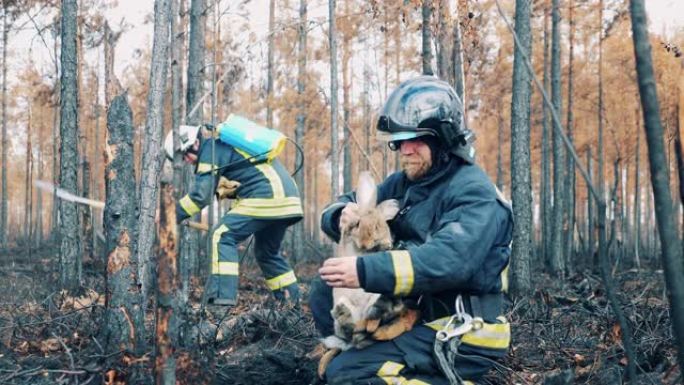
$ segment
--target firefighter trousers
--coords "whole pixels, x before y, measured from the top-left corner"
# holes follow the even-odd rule
[[[239,277],[239,262],[238,244],[254,234],[254,254],[257,262],[266,280],[266,284],[276,298],[280,300],[286,300],[296,303],[299,298],[299,290],[295,273],[280,252],[281,245],[287,228],[298,220],[291,218],[258,218],[237,214],[233,214],[229,212],[221,218],[221,222],[212,233],[211,264],[211,273],[207,296],[210,303],[215,299],[227,300],[233,303],[237,300]]]
[[[347,385],[366,384],[377,385],[396,384],[419,385],[424,384],[449,385],[449,381],[441,371],[434,355],[434,349],[436,330],[427,324],[417,324],[413,329],[390,341],[379,341],[363,349],[351,349],[340,353],[331,361],[326,370],[326,378],[328,385]],[[495,365],[494,361],[506,355],[507,349],[490,349],[464,344],[459,346],[459,355],[455,356],[454,367],[459,376],[471,384],[482,376]],[[333,334],[333,320],[329,312],[333,305],[331,288],[318,278],[312,280],[309,302],[317,330],[324,336]]]

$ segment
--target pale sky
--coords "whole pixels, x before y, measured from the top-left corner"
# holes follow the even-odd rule
[[[146,14],[152,13],[154,0],[118,0],[118,7],[110,11],[107,16],[111,23],[116,23],[124,17],[126,21],[136,27],[127,33],[126,39],[121,42],[117,48],[117,71],[120,75],[126,64],[123,61],[132,57],[136,49],[151,45],[152,23],[145,25],[142,22]],[[645,0],[648,16],[651,22],[650,30],[656,33],[666,33],[684,27],[684,0]],[[251,0],[248,6],[252,26],[258,37],[265,36],[268,26],[268,8],[269,0]],[[323,4],[309,4],[309,18],[313,15],[327,15],[327,7]],[[290,1],[293,6],[298,7],[298,1]],[[502,2],[511,2],[514,0],[503,0]]]
[[[144,18],[152,13],[154,5],[154,0],[118,0],[118,6],[108,11],[106,16],[112,26],[116,29],[123,18],[131,27],[121,38],[116,48],[115,72],[121,79],[131,62],[137,59],[136,51],[152,46],[152,36],[153,22],[144,23]],[[41,72],[48,73],[53,69],[51,52],[45,49],[45,44],[51,47],[52,39],[48,32],[45,37],[45,43],[37,36],[36,31],[32,24],[26,21],[23,30],[10,37],[10,64],[13,69],[21,68],[29,61],[39,64]],[[678,28],[684,28],[684,0],[645,0],[649,18],[651,31],[661,34],[665,33],[669,35]],[[247,7],[250,19],[251,30],[243,33],[254,32],[263,43],[268,26],[268,0],[251,0]],[[327,16],[327,1],[310,1],[309,8],[309,19]],[[98,60],[97,55],[101,55],[100,50],[94,50],[86,59],[92,63]],[[223,10],[232,2],[224,0],[220,2]],[[295,0],[290,0],[291,6],[297,9],[299,3]],[[266,44],[262,44],[255,49],[263,51]],[[42,15],[44,19],[36,21],[40,24],[48,16]],[[229,19],[232,15],[226,15],[223,20]],[[503,2],[511,2],[514,0],[503,0]]]

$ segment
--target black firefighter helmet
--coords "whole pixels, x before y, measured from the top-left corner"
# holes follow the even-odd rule
[[[396,149],[398,142],[426,135],[436,136],[445,150],[471,163],[474,161],[475,152],[473,147],[474,135],[464,124],[463,104],[453,88],[447,83],[432,76],[420,76],[401,83],[397,88],[392,91],[380,112],[377,125],[378,135],[379,140],[388,141],[391,149]]]

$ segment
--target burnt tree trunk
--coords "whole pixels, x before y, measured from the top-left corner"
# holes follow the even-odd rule
[[[171,118],[171,128],[173,132],[174,149],[180,147],[179,138],[179,127],[183,120],[182,76],[183,64],[182,54],[184,48],[185,34],[182,23],[178,26],[178,22],[184,10],[181,10],[185,0],[172,0],[171,4],[170,27],[171,38],[175,42],[171,47],[171,101],[172,105]],[[173,184],[176,202],[181,198],[183,179],[183,168],[184,162],[180,153],[174,153],[173,164]],[[187,268],[187,263],[181,260],[180,267],[182,294],[182,302],[186,303],[188,299],[189,291],[190,269]]]
[[[8,5],[3,1],[3,24],[2,47],[2,156],[1,170],[2,176],[1,178],[2,190],[0,217],[0,247],[4,249],[7,245],[8,215],[8,192],[7,175],[9,168],[7,165],[7,150],[8,146],[7,129],[7,50],[9,26],[8,19]]]
[[[93,222],[92,209],[90,206],[83,205],[79,206],[81,226],[82,242],[82,259],[88,259],[92,258],[93,252]],[[92,172],[90,163],[84,155],[81,162],[81,184],[80,195],[84,197],[90,197],[90,181]]]
[[[651,56],[651,49],[648,32],[644,0],[630,0],[630,10],[632,22],[632,32],[642,109],[645,125],[652,185],[654,194],[656,218],[661,242],[663,264],[668,292],[672,321],[672,326],[675,337],[680,371],[684,372],[684,280],[680,279],[684,276],[684,267],[680,235],[677,230],[674,206],[672,201],[669,180],[669,170],[666,164],[663,131],[660,116],[658,98]],[[630,378],[634,380],[635,371],[630,371]]]
[[[156,384],[161,385],[176,385],[176,356],[180,322],[178,318],[180,293],[179,284],[177,242],[177,232],[173,186],[166,181],[162,181],[160,197],[160,228],[159,241],[160,253],[158,261],[157,278],[157,307],[155,317],[156,330],[155,337],[156,354],[154,367]]]
[[[32,180],[33,159],[32,150],[32,106],[29,100],[28,107],[28,118],[26,138],[26,157],[25,180],[25,208],[24,231],[24,239],[29,262],[31,258],[32,237],[31,232],[32,228],[31,224],[32,220],[32,190],[31,186]]]
[[[202,123],[203,117],[203,110],[201,105],[198,106],[203,89],[202,84],[204,79],[205,33],[206,27],[205,0],[192,0],[190,10],[190,30],[188,42],[189,46],[187,70],[186,108],[188,112],[186,118],[186,123],[190,125],[198,125]],[[182,268],[189,271],[197,271],[198,265],[199,238],[196,231],[184,226],[180,228],[181,237],[180,248],[181,260],[188,263]],[[184,165],[183,186],[190,186],[193,180],[193,168],[189,165]]]
[[[506,191],[504,186],[503,163],[503,155],[504,127],[504,123],[503,110],[501,105],[498,103],[497,124],[497,153],[496,182],[496,186],[502,191]]]
[[[543,103],[542,129],[541,180],[541,225],[542,229],[541,232],[542,240],[541,245],[542,255],[541,260],[546,262],[550,261],[551,245],[551,212],[553,208],[551,198],[551,170],[550,166],[551,162],[549,155],[549,136],[553,134],[550,133],[549,120],[549,112],[547,104]],[[549,9],[545,5],[543,21],[544,25],[543,38],[543,87],[545,92],[549,92],[550,79],[549,64]]]
[[[605,184],[604,169],[604,136],[603,138],[604,124],[603,91],[603,67],[602,65],[604,36],[603,31],[603,0],[599,0],[599,13],[598,22],[599,22],[598,63],[598,126],[597,165],[597,184],[601,201],[605,201],[605,197],[604,188]],[[602,219],[605,226],[606,207],[604,203],[603,207],[597,205],[597,224],[599,227]],[[594,267],[599,267],[598,260],[599,251],[594,259]]]
[[[267,61],[267,78],[266,101],[266,123],[268,128],[273,128],[273,97],[274,71],[274,45],[275,23],[275,0],[269,0],[269,22],[268,26],[269,30],[268,36]]]
[[[432,4],[432,0],[423,0],[422,5],[422,69],[423,75],[433,75],[434,73],[432,67],[432,58],[433,56],[431,46],[432,42],[431,33],[431,22]]]
[[[343,112],[343,135],[344,139],[343,152],[343,192],[351,191],[352,187],[352,142],[350,130],[351,108],[351,77],[352,77],[350,65],[351,57],[351,37],[347,27],[345,33],[342,34],[342,76],[343,100],[342,104]],[[348,2],[345,1],[344,14],[349,14]]]
[[[635,179],[634,202],[633,204],[634,208],[634,254],[635,264],[637,269],[641,269],[640,252],[639,248],[641,247],[640,236],[641,229],[640,226],[641,216],[640,179],[640,145],[641,137],[640,133],[641,129],[640,124],[640,117],[637,109],[636,145],[635,143]]]
[[[107,119],[108,130],[105,151],[105,184],[106,202],[104,211],[105,249],[107,257],[105,335],[106,346],[109,353],[124,349],[140,352],[144,341],[143,314],[142,300],[138,276],[138,261],[134,252],[138,231],[138,203],[136,197],[136,183],[134,167],[132,113],[124,94],[114,97],[108,110]]]
[[[512,289],[515,294],[522,295],[529,293],[532,287],[530,268],[530,257],[532,253],[532,199],[530,145],[530,110],[531,90],[530,77],[521,54],[529,56],[531,49],[531,34],[530,21],[531,7],[530,0],[516,0],[515,23],[515,29],[521,45],[516,44],[514,58],[511,112],[511,185],[514,221],[516,225],[513,230],[513,246],[511,258],[512,264]]]
[[[455,6],[455,12],[453,18],[453,36],[454,40],[452,52],[453,56],[454,83],[454,87],[458,95],[461,99],[463,106],[466,106],[465,79],[462,36],[460,24],[461,14],[459,7],[461,2],[457,2]]]
[[[571,276],[574,272],[574,266],[575,213],[575,168],[572,156],[567,156],[566,160],[565,191],[564,204],[566,205],[564,219],[564,255],[565,267],[567,276]],[[570,143],[573,143],[574,118],[573,111],[573,87],[574,35],[575,31],[574,10],[574,1],[570,0],[568,4],[569,34],[569,52],[568,75],[568,93],[566,134]]]
[[[77,195],[78,187],[78,93],[77,75],[78,61],[76,48],[77,38],[76,34],[77,0],[63,0],[62,4],[61,27],[61,39],[62,45],[60,58],[62,71],[60,81],[60,151],[61,157],[60,188]],[[60,217],[61,221],[59,226],[61,239],[60,252],[60,281],[62,288],[70,291],[75,290],[80,286],[80,279],[81,267],[79,263],[81,249],[80,244],[78,210],[76,203],[65,201],[61,201]]]
[[[684,124],[684,60],[681,60],[680,65],[680,70],[678,86],[678,95],[677,108],[675,141],[674,142],[677,164],[679,185],[680,205],[684,205],[684,159],[682,143],[681,128]],[[684,224],[684,217],[682,217],[682,221]]]
[[[136,249],[139,263],[138,277],[142,287],[143,303],[146,303],[147,293],[151,283],[149,278],[152,271],[150,262],[156,234],[155,219],[158,198],[157,194],[163,156],[161,152],[164,100],[167,78],[168,61],[170,0],[156,0],[154,6],[155,24],[149,87],[147,102],[147,109],[140,183],[140,202],[139,225],[140,233]]]
[[[330,99],[331,111],[331,146],[330,150],[331,164],[331,199],[335,200],[339,194],[339,157],[338,148],[339,144],[338,119],[338,102],[337,55],[336,20],[335,16],[336,0],[329,0],[328,8],[329,12],[329,30],[328,34],[330,54],[330,65],[331,95]]]
[[[454,63],[453,58],[453,30],[450,25],[452,21],[450,16],[451,14],[448,0],[438,0],[437,5],[437,24],[436,47],[436,53],[437,71],[440,78],[450,84],[455,85],[455,80],[454,78],[455,72],[453,68]]]
[[[298,60],[297,83],[298,105],[298,110],[296,118],[295,141],[302,149],[301,160],[303,163],[306,150],[304,139],[306,126],[307,104],[305,100],[306,87],[307,49],[307,0],[300,0],[299,13],[297,62]],[[295,257],[300,259],[304,256],[305,226],[306,220],[303,220],[294,225],[294,239],[293,252]],[[301,199],[304,204],[306,201],[306,187],[304,175],[305,171],[302,163],[302,169],[299,170],[295,176],[295,181],[299,189]]]
[[[550,266],[552,275],[563,278],[564,272],[563,247],[563,215],[565,206],[564,201],[564,168],[566,167],[562,140],[558,132],[563,129],[557,125],[553,131],[552,139],[553,155],[553,194],[554,198],[552,222],[551,241]],[[562,99],[560,37],[560,0],[553,0],[552,14],[551,71],[551,84],[553,107],[557,115],[561,116]]]
[[[591,147],[587,147],[587,165],[589,180],[587,186],[587,237],[586,235],[587,242],[585,252],[587,266],[591,266],[593,262],[594,247],[595,239],[594,201],[591,197],[589,183],[594,184],[593,167],[594,169]]]

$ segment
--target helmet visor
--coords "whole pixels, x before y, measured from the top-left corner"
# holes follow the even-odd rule
[[[434,132],[426,130],[424,131],[406,131],[392,132],[378,131],[376,138],[381,141],[388,142],[400,141],[414,139],[423,136],[428,136],[426,135],[434,136]]]

